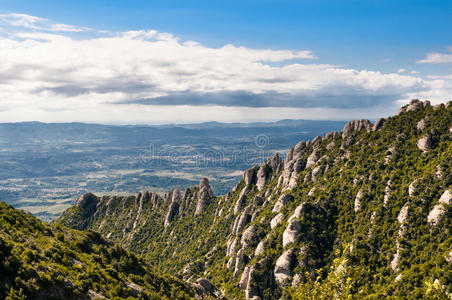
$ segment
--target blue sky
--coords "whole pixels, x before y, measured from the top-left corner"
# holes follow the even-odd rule
[[[116,122],[124,123],[173,122],[172,112],[189,111],[192,118],[182,119],[188,122],[215,120],[223,121],[270,120],[286,118],[331,118],[374,117],[393,113],[397,106],[415,96],[428,98],[437,103],[445,101],[452,90],[452,1],[261,1],[0,1],[0,13],[3,17],[0,34],[9,41],[16,41],[7,49],[8,57],[17,66],[4,69],[3,76],[23,65],[30,65],[30,61],[19,62],[21,58],[41,54],[44,48],[48,51],[57,51],[55,62],[47,60],[48,71],[55,74],[68,67],[64,62],[70,55],[58,59],[58,49],[77,50],[89,56],[91,43],[101,47],[118,43],[140,48],[144,52],[124,50],[130,58],[127,65],[136,64],[139,76],[132,76],[132,71],[118,64],[115,68],[100,68],[109,64],[100,53],[86,60],[72,57],[73,67],[80,69],[71,76],[61,73],[65,83],[44,81],[50,74],[34,74],[40,70],[38,65],[20,72],[27,74],[16,80],[17,87],[25,92],[15,96],[7,89],[0,88],[0,95],[16,98],[19,106],[27,104],[27,94],[36,107],[33,111],[19,110],[12,114],[15,102],[0,103],[0,118],[2,110],[13,121],[31,120],[60,121],[57,113],[75,121],[92,121],[94,114],[82,112],[90,107],[110,112],[99,121],[107,123]],[[167,75],[167,68],[141,69],[142,64],[151,61],[147,51],[152,51],[153,63],[178,64],[176,77]],[[167,45],[160,47],[161,37],[146,35],[126,35],[126,41],[121,40],[126,32],[148,32],[171,33],[172,41],[166,40]],[[103,82],[98,87],[75,78],[76,74],[87,74]],[[42,43],[22,54],[17,49],[24,40]],[[114,47],[104,49],[115,63],[123,57]],[[41,18],[32,22],[40,26],[30,26],[16,21],[25,16]],[[55,30],[54,24],[61,24],[90,30]],[[51,33],[69,40],[37,37],[38,33]],[[147,122],[142,112],[157,114],[161,117]],[[186,41],[195,41],[200,48],[196,50],[183,46]],[[100,66],[95,70],[81,69],[88,63]],[[210,80],[213,74],[220,74],[217,82]],[[189,50],[187,61],[182,54]],[[120,116],[122,110],[127,111],[127,116]],[[275,52],[263,54],[267,49]],[[112,38],[106,44],[104,38]],[[279,51],[290,51],[283,55]],[[178,85],[167,84],[178,81]],[[64,108],[69,104],[73,109]]]

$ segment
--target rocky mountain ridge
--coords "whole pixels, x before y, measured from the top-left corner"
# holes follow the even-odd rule
[[[201,180],[200,184],[181,193],[177,189],[162,197],[146,191],[130,197],[97,197],[90,194],[82,196],[74,207],[65,212],[57,222],[74,228],[95,230],[111,240],[145,256],[150,262],[189,281],[211,282],[219,294],[233,298],[262,299],[295,298],[321,286],[324,299],[345,297],[349,294],[361,298],[373,298],[378,296],[415,298],[429,293],[450,296],[452,279],[450,271],[452,262],[451,213],[452,176],[450,170],[452,158],[452,102],[432,107],[428,101],[414,100],[401,108],[397,116],[379,120],[374,124],[366,120],[352,121],[346,124],[342,133],[332,132],[309,141],[301,141],[288,152],[284,160],[277,154],[271,157],[263,164],[245,171],[242,179],[232,190],[222,197],[215,197],[206,178]],[[309,284],[319,281],[318,287]]]

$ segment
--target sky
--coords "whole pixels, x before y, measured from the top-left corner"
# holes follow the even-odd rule
[[[124,1],[49,1],[0,0],[0,122],[40,121],[45,122],[80,122],[114,124],[194,123],[208,121],[231,122],[274,121],[282,119],[316,119],[343,120],[384,117],[395,114],[399,106],[414,98],[427,99],[436,104],[452,100],[452,1],[425,0],[295,1],[284,0],[236,1]]]

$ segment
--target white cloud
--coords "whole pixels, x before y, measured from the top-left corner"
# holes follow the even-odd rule
[[[79,32],[90,31],[91,29],[87,27],[79,27],[71,25],[63,24],[55,24],[51,23],[48,19],[24,14],[11,13],[9,14],[0,14],[0,25],[3,24],[10,26],[15,27],[26,29],[30,29],[46,31],[65,32]]]
[[[440,53],[431,52],[433,53],[428,53],[426,58],[421,60],[418,60],[417,63],[428,63],[433,64],[448,63],[452,63],[452,53],[448,54]],[[451,53],[452,51],[452,47],[449,47],[448,49]]]
[[[399,73],[403,73],[407,71],[405,70],[407,69],[401,68],[400,69],[399,68],[397,72]]]
[[[47,20],[20,14],[21,30],[0,34],[0,114],[1,121],[21,121],[25,120],[142,123],[215,120],[228,121],[263,120],[289,118],[340,118],[372,116],[384,109],[395,110],[395,100],[407,101],[412,95],[433,95],[427,93],[440,85],[444,93],[450,91],[445,78],[427,81],[415,76],[344,68],[327,64],[314,63],[315,55],[308,50],[298,51],[247,48],[230,44],[217,48],[207,47],[195,41],[182,41],[172,34],[149,30],[96,34],[96,36],[75,38],[71,35],[80,31],[75,27],[62,24],[53,24]]]

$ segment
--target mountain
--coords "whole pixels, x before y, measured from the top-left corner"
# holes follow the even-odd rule
[[[264,163],[247,170],[235,187],[223,196],[216,197],[206,177],[199,184],[182,192],[176,189],[162,196],[144,190],[135,196],[98,196],[88,193],[78,199],[77,204],[64,212],[57,223],[79,229],[96,231],[106,238],[144,257],[146,261],[162,270],[191,282],[204,278],[208,279],[222,295],[234,299],[290,299],[409,298],[446,299],[452,296],[452,173],[452,102],[432,107],[428,101],[414,100],[399,110],[398,115],[372,123],[365,119],[348,122],[341,133],[333,132],[309,141],[301,141],[282,158],[276,153]]]
[[[41,221],[35,217],[1,202],[0,211],[0,299],[123,299],[127,298],[140,299],[190,299],[199,298],[206,293],[199,284],[192,285],[174,277],[166,275],[151,267],[140,258],[126,250],[104,239],[97,233],[90,231],[83,232],[69,229],[57,224],[49,224]]]

